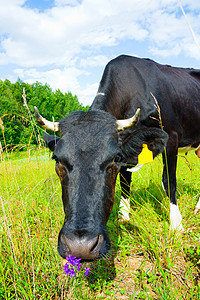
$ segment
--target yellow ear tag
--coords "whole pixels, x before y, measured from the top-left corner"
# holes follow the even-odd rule
[[[141,152],[138,156],[138,163],[139,165],[142,164],[148,163],[153,161],[153,152],[148,149],[147,144],[143,144],[143,148]]]

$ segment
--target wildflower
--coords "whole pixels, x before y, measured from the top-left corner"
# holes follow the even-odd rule
[[[66,261],[67,261],[65,265],[64,266],[64,272],[65,272],[67,276],[74,277],[76,277],[75,269],[78,273],[81,269],[82,265],[81,262],[80,264],[81,258],[79,258],[73,257],[70,253],[67,258],[66,256]],[[84,267],[85,271],[85,276],[88,276],[89,274],[89,272],[90,268],[87,268],[86,266]]]
[[[66,263],[64,267],[64,270],[67,275],[67,276],[74,277],[76,276],[75,271],[73,267],[70,268],[68,264]]]
[[[80,264],[81,258],[79,258],[73,257],[70,253],[66,259],[72,266],[76,266],[80,268],[81,266],[81,262]]]
[[[88,276],[89,274],[89,270],[91,269],[86,267],[88,266],[85,266],[84,270],[85,268],[85,276]]]

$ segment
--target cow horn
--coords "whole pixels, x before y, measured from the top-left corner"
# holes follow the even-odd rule
[[[139,120],[140,110],[140,108],[138,108],[134,116],[128,119],[118,120],[116,121],[117,125],[117,129],[118,131],[122,131],[128,128],[135,126]]]
[[[38,123],[44,128],[52,131],[57,132],[59,131],[59,122],[52,122],[47,120],[43,117],[40,114],[36,106],[34,106],[35,116]]]

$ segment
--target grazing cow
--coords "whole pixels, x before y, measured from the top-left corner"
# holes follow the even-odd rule
[[[60,138],[45,134],[45,141],[53,153],[53,157],[56,162],[56,171],[61,181],[62,189],[62,197],[65,214],[65,220],[58,239],[58,252],[64,258],[69,254],[89,260],[103,256],[109,251],[110,244],[106,229],[106,223],[112,209],[116,177],[119,171],[122,190],[122,218],[130,218],[126,211],[129,206],[129,200],[131,174],[127,169],[138,164],[140,155],[145,151],[151,154],[153,158],[162,152],[163,157],[163,174],[162,181],[165,190],[170,199],[170,220],[172,229],[182,229],[181,218],[176,199],[176,169],[178,148],[180,148],[186,152],[191,148],[196,148],[196,154],[200,157],[200,70],[177,68],[160,64],[148,59],[141,59],[123,55],[109,62],[104,71],[97,94],[88,112],[77,111],[58,122],[50,122],[43,118],[35,107],[36,119],[43,127],[62,134]],[[198,201],[196,212],[200,206]]]

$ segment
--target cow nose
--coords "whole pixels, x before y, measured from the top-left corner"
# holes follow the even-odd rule
[[[74,237],[74,239],[71,239],[66,236],[67,235],[61,234],[61,241],[66,257],[70,254],[73,256],[83,259],[92,260],[98,257],[100,252],[101,247],[104,239],[102,233],[97,236],[91,239],[87,239],[86,237]]]

